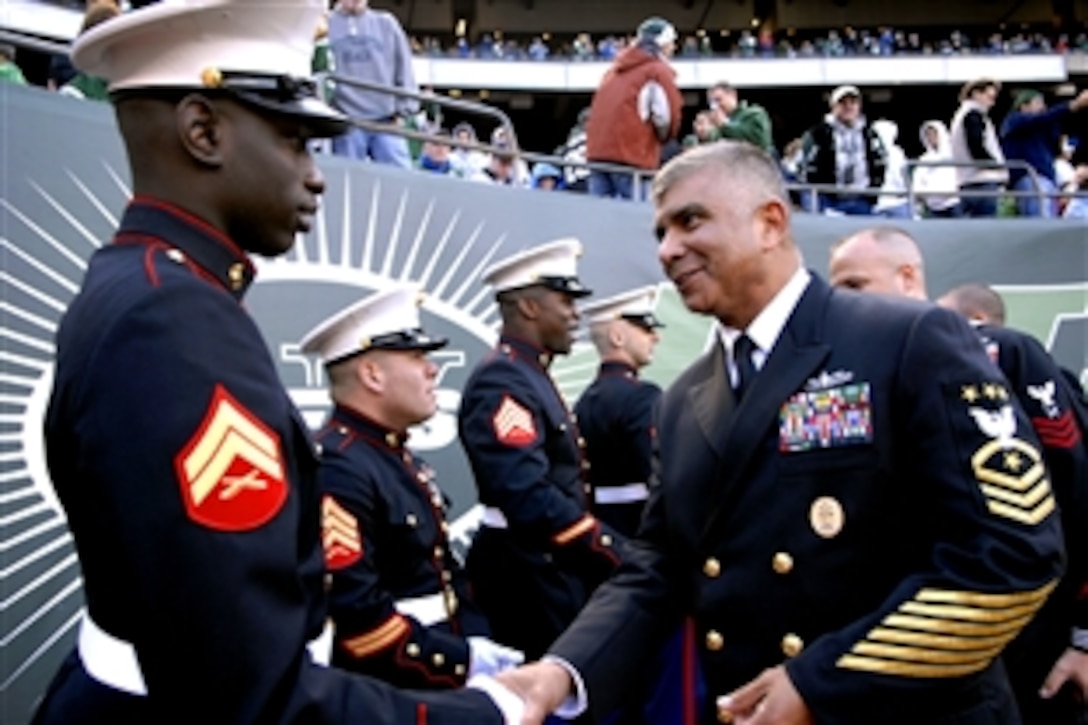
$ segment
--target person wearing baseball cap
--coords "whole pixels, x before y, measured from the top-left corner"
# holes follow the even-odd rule
[[[676,50],[677,33],[675,27],[663,18],[651,16],[638,26],[636,43],[619,53],[602,79],[593,97],[587,127],[587,160],[630,166],[650,172],[660,167],[663,146],[679,134],[684,102],[676,83],[676,73],[668,61]],[[645,196],[633,172],[610,172],[591,170],[587,189],[592,196],[642,200]]]
[[[499,710],[484,692],[414,693],[327,666],[330,646],[320,639],[326,614],[316,453],[308,432],[280,380],[275,362],[243,303],[256,271],[248,255],[282,256],[313,223],[324,184],[307,142],[344,131],[349,121],[319,100],[309,70],[314,28],[323,9],[321,0],[189,0],[159,3],[118,16],[78,36],[71,55],[79,70],[106,81],[128,155],[133,195],[113,240],[91,255],[80,292],[71,300],[57,332],[53,389],[44,427],[47,465],[79,553],[86,607],[74,651],[61,667],[35,715],[35,723],[389,723],[417,722],[423,711],[429,723],[502,722]],[[517,705],[516,697],[491,682],[495,696]]]
[[[829,96],[830,112],[804,135],[804,162],[801,168],[801,180],[806,183],[836,186],[836,191],[815,192],[816,202],[806,198],[802,207],[807,210],[853,215],[867,215],[871,213],[877,196],[868,192],[880,189],[883,184],[888,161],[887,150],[862,113],[862,94],[855,85],[841,85],[834,89]]]
[[[498,345],[474,370],[464,388],[458,419],[459,438],[471,465],[484,514],[465,565],[477,600],[488,619],[497,641],[525,652],[527,659],[537,658],[576,616],[592,592],[619,564],[620,536],[590,513],[583,439],[548,370],[555,355],[569,354],[579,317],[574,301],[591,294],[577,277],[577,260],[583,248],[577,239],[560,239],[510,256],[484,271],[483,280],[497,298],[502,324]]]

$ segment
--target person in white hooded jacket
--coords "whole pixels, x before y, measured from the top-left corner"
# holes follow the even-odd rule
[[[911,187],[925,215],[931,217],[957,218],[963,215],[958,194],[958,178],[956,168],[952,166],[933,166],[915,166],[911,179]],[[919,136],[926,150],[917,160],[935,164],[944,161],[951,161],[953,157],[949,131],[944,123],[938,120],[927,120],[919,127]]]
[[[912,218],[914,214],[907,195],[907,160],[905,152],[897,143],[898,126],[893,120],[881,119],[873,122],[872,127],[882,142],[887,155],[886,168],[881,190],[883,192],[878,198],[873,210],[874,215],[890,218]]]

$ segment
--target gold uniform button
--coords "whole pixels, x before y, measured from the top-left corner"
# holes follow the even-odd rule
[[[409,657],[418,657],[420,653],[420,647],[415,643],[410,643],[406,646],[405,650]]]
[[[454,671],[457,676],[462,676],[466,674],[466,669],[463,664],[459,664],[454,666]]]
[[[416,527],[418,523],[418,519],[415,514],[409,513],[406,517],[406,522],[408,526],[412,527]]]
[[[714,652],[721,650],[724,645],[724,640],[721,634],[713,629],[707,632],[705,639],[705,645],[708,650]]]
[[[432,657],[432,662],[435,667],[442,667],[445,663],[445,656],[441,653],[435,653]]]
[[[774,555],[772,562],[773,569],[776,573],[784,575],[792,571],[794,564],[792,556],[785,552],[779,552]]]
[[[588,494],[592,493],[592,487],[591,485],[587,483],[588,484],[584,484],[583,488],[585,493]]]
[[[441,574],[442,581],[447,584],[452,581],[452,576],[451,572],[447,570],[443,570]]]
[[[445,552],[442,546],[436,546],[434,549],[434,557],[440,559],[444,556]]]
[[[721,566],[719,561],[715,558],[711,557],[706,560],[703,567],[703,573],[710,578],[715,578],[719,576],[721,571]]]
[[[240,262],[234,262],[228,269],[228,277],[232,289],[237,290],[241,288],[245,281],[245,266]]]
[[[790,633],[783,637],[781,644],[781,648],[784,654],[788,657],[795,657],[801,653],[804,648],[804,642],[798,635]]]
[[[450,528],[448,523],[444,521],[440,524],[440,529],[444,534],[448,534]]]
[[[718,708],[717,718],[718,722],[728,724],[734,722],[734,717],[731,711]]]
[[[613,541],[611,536],[607,534],[603,534],[600,538],[600,543],[604,546],[608,547],[612,545]]]
[[[577,440],[577,443],[580,448],[584,448],[586,446],[586,442],[584,438],[584,437],[579,436]]]
[[[585,471],[589,471],[591,467],[591,463],[587,460],[583,460],[581,463],[581,469]]]

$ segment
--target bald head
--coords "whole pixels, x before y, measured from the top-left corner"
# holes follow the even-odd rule
[[[936,301],[939,305],[957,312],[970,321],[986,324],[1001,326],[1005,324],[1005,305],[1000,295],[991,288],[982,284],[967,284],[952,289]]]
[[[905,230],[894,227],[874,227],[862,230],[837,242],[832,246],[829,267],[830,282],[833,286],[924,300],[928,299],[924,275],[922,255],[915,241]]]

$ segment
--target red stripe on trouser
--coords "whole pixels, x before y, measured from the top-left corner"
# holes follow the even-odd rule
[[[683,720],[684,725],[697,725],[697,699],[695,669],[696,665],[695,634],[694,620],[690,617],[685,620],[682,647],[682,686]]]
[[[427,707],[426,703],[418,703],[417,706],[416,721],[416,725],[427,725]]]

